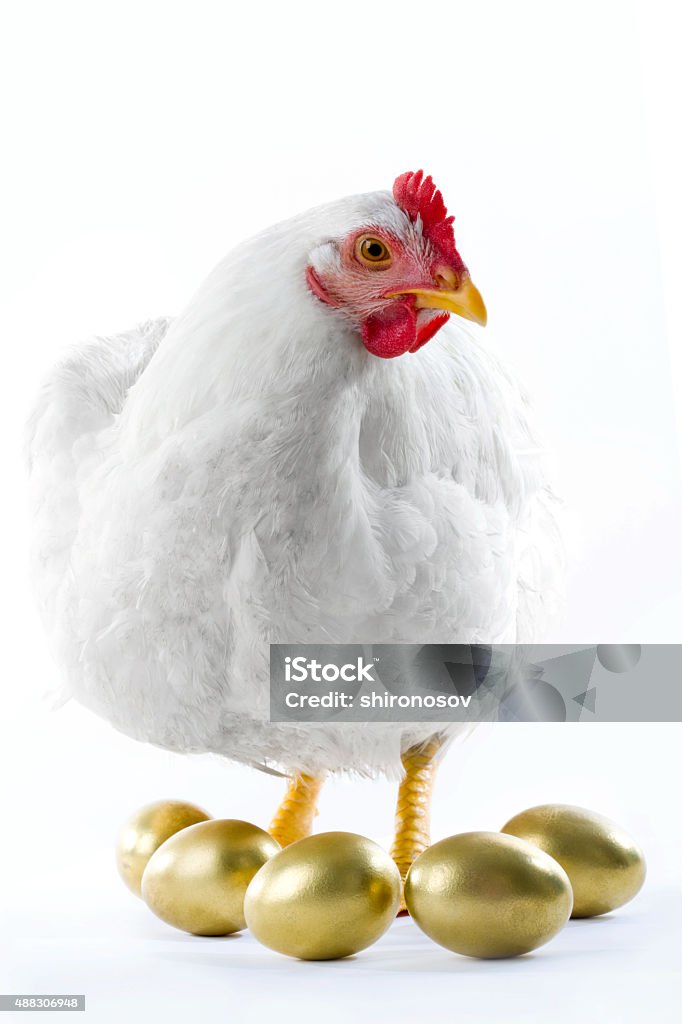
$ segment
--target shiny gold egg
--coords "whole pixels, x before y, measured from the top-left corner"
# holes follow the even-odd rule
[[[574,892],[573,917],[590,917],[606,913],[623,905],[633,898],[643,885],[646,873],[645,859],[641,850],[627,833],[609,819],[585,809],[568,805],[550,804],[531,808],[515,816],[503,827],[502,832],[519,837],[537,846],[560,863],[568,875]]]
[[[345,832],[329,832],[308,837],[288,846],[270,860],[256,876],[248,889],[245,902],[245,914],[248,927],[259,941],[277,952],[307,960],[322,960],[346,957],[372,945],[388,928],[399,910],[401,887],[400,875],[391,857],[379,846],[365,837]]]
[[[150,858],[142,878],[142,897],[153,912],[165,922],[175,927],[197,935],[226,935],[244,928],[244,897],[249,884],[258,871],[281,847],[267,832],[245,821],[214,819],[193,825],[168,839]]]
[[[151,856],[166,840],[179,831],[199,822],[209,820],[211,816],[200,808],[189,803],[175,800],[163,800],[146,805],[136,812],[124,825],[119,833],[116,852],[117,866],[120,874],[126,884],[135,895],[140,896],[140,889],[142,874]]]
[[[417,858],[409,870],[405,883],[405,899],[409,912],[419,927],[436,942],[454,952],[481,958],[510,957],[526,953],[548,942],[566,923],[571,913],[572,893],[567,874],[554,860],[530,844],[510,836],[486,832],[471,832],[452,836],[433,845]]]

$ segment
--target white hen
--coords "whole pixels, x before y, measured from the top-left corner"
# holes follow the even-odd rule
[[[398,178],[393,190],[346,198],[278,224],[230,252],[176,321],[152,321],[122,336],[98,339],[76,350],[46,381],[30,424],[29,455],[36,506],[36,562],[41,603],[68,693],[129,735],[177,751],[209,751],[295,776],[288,808],[314,797],[300,792],[329,770],[396,775],[430,769],[432,758],[457,725],[270,723],[269,718],[269,643],[363,642],[458,643],[538,640],[552,594],[559,554],[552,498],[527,420],[527,406],[511,378],[448,313],[484,321],[484,308],[454,245],[451,221],[433,184],[419,173]],[[309,829],[309,806],[303,820],[287,826],[294,837]],[[409,758],[415,750],[425,756],[416,768]]]

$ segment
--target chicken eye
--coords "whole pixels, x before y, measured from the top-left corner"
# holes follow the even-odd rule
[[[356,246],[356,253],[361,262],[372,265],[378,268],[389,266],[392,261],[391,253],[386,244],[379,239],[371,236],[364,236],[357,241]]]

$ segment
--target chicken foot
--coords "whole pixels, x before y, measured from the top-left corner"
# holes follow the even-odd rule
[[[289,779],[286,793],[269,827],[269,833],[283,848],[311,834],[313,821],[317,813],[317,799],[324,781],[323,777],[298,774]]]
[[[437,755],[442,744],[440,737],[433,737],[425,743],[409,748],[400,756],[406,773],[399,787],[395,819],[395,834],[391,854],[398,868],[403,882],[412,863],[430,844],[430,807],[437,766]],[[403,896],[401,900],[400,912],[406,910]]]

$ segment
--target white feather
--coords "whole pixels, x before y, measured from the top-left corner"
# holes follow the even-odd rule
[[[529,642],[541,636],[546,612],[553,601],[560,552],[551,496],[525,402],[513,380],[459,325],[450,324],[416,354],[385,361],[369,354],[343,315],[323,305],[307,291],[304,271],[312,251],[368,222],[395,228],[399,214],[389,194],[375,193],[329,205],[279,225],[238,247],[217,267],[183,314],[175,322],[155,321],[117,338],[99,339],[75,352],[48,379],[30,423],[28,445],[36,513],[35,563],[41,605],[68,693],[130,735],[178,751],[215,751],[238,761],[288,770],[400,773],[400,750],[433,734],[435,725],[269,723],[268,667],[270,642]],[[453,737],[457,725],[438,729]]]

